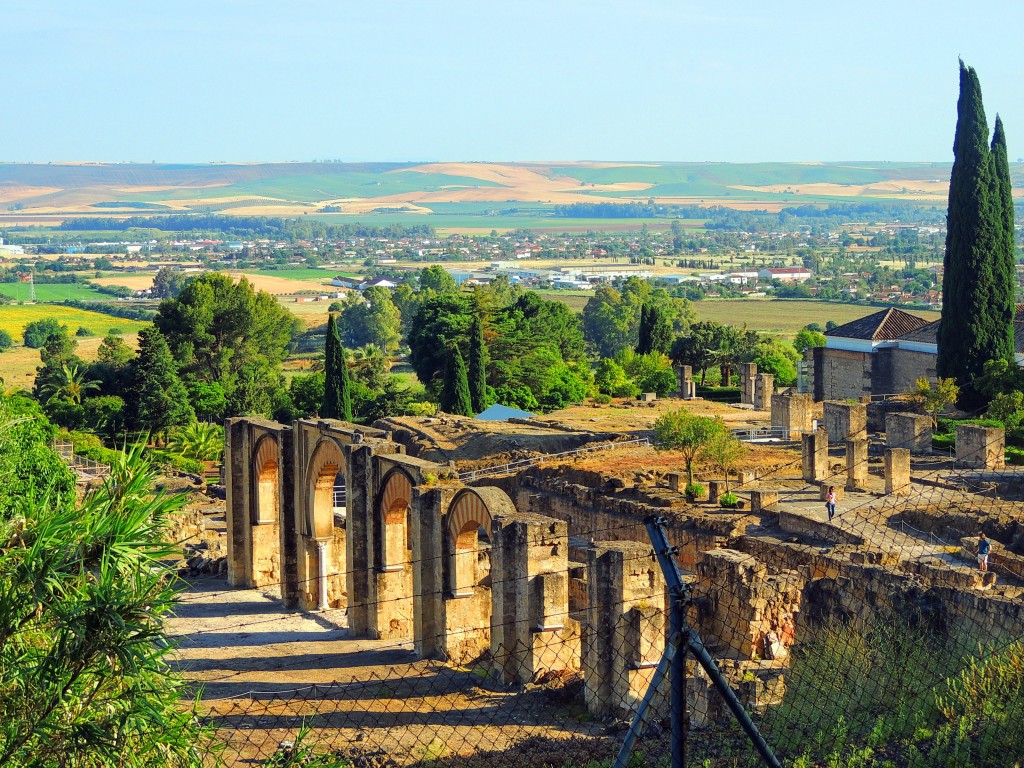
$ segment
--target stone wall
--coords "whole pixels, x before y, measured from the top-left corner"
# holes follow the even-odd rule
[[[773,395],[771,399],[771,425],[786,430],[786,438],[795,438],[796,434],[809,432],[813,429],[814,411],[814,405],[812,395],[798,393],[785,395]]]
[[[932,451],[932,429],[931,416],[905,412],[888,413],[885,418],[886,445],[890,448],[908,449],[913,455],[930,455]]]
[[[1001,469],[1005,464],[1005,431],[1000,428],[990,428],[974,425],[956,425],[956,460],[959,465],[973,468],[988,469]]]
[[[862,403],[853,403],[842,401],[825,401],[823,405],[824,417],[824,426],[831,443],[840,443],[850,440],[867,439],[867,406]]]

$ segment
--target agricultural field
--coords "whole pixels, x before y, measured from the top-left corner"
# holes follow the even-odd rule
[[[67,326],[73,335],[78,328],[83,327],[99,338],[116,328],[122,334],[136,333],[148,325],[148,323],[60,305],[48,304],[33,304],[31,305],[12,305],[0,306],[0,328],[10,334],[17,344],[23,342],[23,329],[28,323],[44,319],[52,318]]]
[[[878,311],[884,308],[809,300],[705,299],[695,303],[698,320],[719,322],[724,324],[745,325],[752,329],[788,337],[792,336],[809,323],[817,323],[824,327],[827,321],[843,324]],[[936,311],[918,310],[906,310],[911,313],[931,321],[939,319],[940,313]]]
[[[20,346],[4,352],[0,352],[0,376],[3,380],[3,385],[8,388],[20,388],[31,389],[35,380],[36,370],[41,364],[39,350]],[[96,359],[104,333],[94,337],[76,338],[77,345],[76,354],[86,362],[90,362]],[[123,340],[134,349],[138,347],[138,334],[134,332],[122,335]],[[114,323],[131,321],[122,321],[117,318],[110,318]],[[0,309],[0,318],[4,310]],[[110,327],[121,327],[116,324]]]
[[[70,283],[66,284],[35,284],[35,292],[36,302],[61,302],[67,300],[100,301],[113,301],[114,297],[101,293],[94,288],[80,283]],[[15,283],[0,283],[0,294],[7,296],[17,301],[22,302],[29,300],[29,282],[17,282]]]
[[[324,270],[309,270],[318,273],[318,279],[295,279],[284,276],[290,271],[228,271],[235,280],[244,275],[257,290],[263,290],[273,295],[307,292],[322,293],[330,289],[330,280],[333,274]],[[125,286],[134,290],[144,290],[152,286],[155,271],[151,273],[135,273],[97,278],[92,282],[107,286],[112,285]],[[294,270],[305,273],[306,270]]]

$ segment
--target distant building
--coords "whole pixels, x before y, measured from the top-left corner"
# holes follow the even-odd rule
[[[780,268],[764,268],[758,271],[758,277],[763,279],[776,280],[786,282],[802,282],[812,278],[812,273],[804,267],[782,267]]]

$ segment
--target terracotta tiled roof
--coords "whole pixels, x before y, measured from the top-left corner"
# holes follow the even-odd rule
[[[879,341],[896,340],[928,324],[924,319],[895,308],[890,308],[875,313],[843,325],[826,332],[825,336]]]
[[[900,337],[900,340],[932,344],[937,344],[937,334],[939,323],[938,319]]]

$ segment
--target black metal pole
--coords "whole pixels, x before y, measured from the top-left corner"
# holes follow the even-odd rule
[[[645,518],[645,524],[672,598],[670,617],[674,634],[677,620],[681,623],[683,646],[693,651],[696,661],[700,663],[766,764],[772,768],[782,768],[781,764],[761,734],[712,658],[697,633],[686,623],[684,611],[690,588],[683,579],[675,559],[678,549],[670,545],[664,530],[666,524],[664,518],[654,515]],[[682,768],[683,726],[685,702],[685,661],[678,665],[672,664],[672,762],[673,768]],[[677,652],[676,659],[685,660],[685,655]],[[681,695],[682,706],[677,706],[677,695]],[[679,762],[677,763],[677,741],[679,746]],[[681,690],[677,691],[677,680]]]
[[[686,627],[685,614],[685,590],[673,590],[670,614],[670,636],[678,645],[672,661],[670,682],[671,686],[670,702],[671,708],[671,768],[685,768],[685,738],[684,734],[686,711],[686,682],[685,669],[687,644],[683,638]]]

